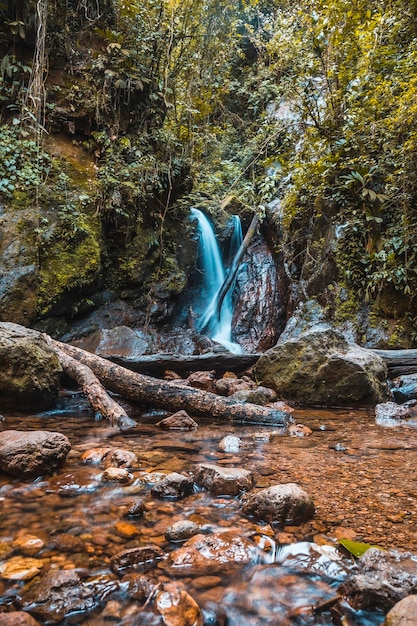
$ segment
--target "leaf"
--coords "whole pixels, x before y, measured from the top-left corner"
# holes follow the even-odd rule
[[[379,546],[370,544],[357,542],[346,539],[340,539],[339,544],[343,546],[347,551],[357,558],[361,557],[368,549],[373,548],[381,550],[385,550]]]

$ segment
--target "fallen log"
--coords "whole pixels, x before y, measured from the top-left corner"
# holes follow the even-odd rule
[[[372,351],[381,357],[387,365],[389,378],[393,378],[402,375],[417,373],[417,349],[391,350],[387,350],[373,349]]]
[[[103,358],[73,346],[52,340],[60,350],[90,368],[101,382],[110,390],[130,400],[154,407],[172,411],[185,410],[191,414],[208,417],[248,423],[286,426],[292,419],[289,413],[243,402],[236,402],[235,400],[175,383],[157,379],[128,370]]]
[[[46,342],[50,345],[57,355],[64,371],[71,379],[78,383],[94,411],[109,420],[110,424],[124,430],[134,427],[137,423],[129,417],[121,406],[109,396],[106,390],[98,379],[89,367],[79,362],[61,349],[57,343],[52,340],[49,336],[44,335]]]

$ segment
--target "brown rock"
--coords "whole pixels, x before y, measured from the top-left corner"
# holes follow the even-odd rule
[[[170,473],[171,474],[166,475],[164,479],[154,485],[151,489],[152,495],[162,498],[178,499],[191,494],[193,490],[193,479],[188,476],[174,472]]]
[[[295,437],[304,437],[309,436],[311,435],[313,431],[308,427],[302,424],[290,424],[288,427],[288,435]]]
[[[166,418],[160,421],[155,425],[160,428],[166,430],[196,430],[198,427],[198,423],[190,417],[186,411],[181,410]]]
[[[112,448],[104,447],[94,448],[90,450],[84,452],[81,457],[81,461],[84,463],[96,465],[100,465],[103,460],[108,453],[112,450]]]
[[[23,535],[15,539],[13,543],[14,548],[18,549],[23,555],[28,556],[33,556],[37,554],[45,545],[43,540],[33,535],[27,534],[28,535]]]
[[[278,523],[281,527],[287,524],[292,525],[296,525],[310,519],[314,514],[315,507],[313,502],[308,494],[295,483],[288,483],[269,487],[247,496],[242,509],[244,514],[252,516],[259,520]]]
[[[199,486],[204,488],[214,495],[223,495],[236,496],[247,490],[251,489],[254,483],[254,476],[251,471],[239,468],[225,467],[212,464],[199,464],[194,473],[194,480]]]
[[[50,471],[63,464],[71,447],[70,443],[66,436],[56,432],[44,431],[26,431],[6,430],[0,433],[0,469],[9,474],[20,477],[35,477]]]
[[[169,541],[175,542],[184,541],[197,534],[200,532],[200,525],[188,520],[181,520],[176,522],[166,529],[165,534],[165,538]]]
[[[386,616],[385,626],[415,626],[417,617],[417,595],[409,595],[398,602],[389,612]]]
[[[216,385],[216,379],[214,370],[210,372],[204,371],[198,371],[192,373],[187,379],[187,383],[188,385],[208,392],[215,393]]]
[[[125,468],[113,467],[109,467],[104,470],[102,476],[102,480],[106,482],[113,482],[128,483],[133,480],[133,475]]]
[[[139,530],[135,525],[128,522],[122,521],[117,521],[114,527],[116,533],[120,536],[129,539],[134,537],[139,534]]]
[[[0,577],[9,580],[28,580],[35,577],[41,570],[44,563],[42,560],[33,558],[16,556],[11,558],[0,565]]]
[[[118,575],[134,572],[142,573],[156,566],[157,562],[161,560],[164,556],[164,552],[157,545],[148,545],[124,550],[118,553],[111,558],[110,565],[111,570]]]
[[[124,575],[121,582],[127,585],[127,594],[141,604],[145,603],[148,598],[158,584],[158,581],[149,578],[141,574],[133,573],[129,573]]]
[[[39,622],[34,619],[30,614],[23,611],[16,611],[8,613],[0,613],[0,626],[39,626]]]
[[[203,626],[203,617],[200,608],[194,599],[185,591],[179,588],[176,583],[168,583],[164,585],[162,590],[157,593],[155,600],[155,605],[158,611],[161,615],[166,626]]]

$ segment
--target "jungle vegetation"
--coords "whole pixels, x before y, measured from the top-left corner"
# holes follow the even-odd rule
[[[27,205],[29,196],[39,203],[54,204],[62,232],[70,229],[75,239],[93,228],[107,240],[107,255],[118,254],[118,272],[136,279],[140,270],[126,252],[139,237],[153,257],[152,284],[175,251],[175,231],[192,203],[201,205],[214,215],[229,206],[243,214],[255,210],[283,234],[279,243],[291,280],[301,281],[309,264],[322,263],[328,232],[333,231],[334,273],[323,276],[316,289],[337,300],[342,289],[386,314],[396,306],[416,333],[417,251],[414,241],[417,225],[417,2],[413,0],[305,0],[295,3],[283,0],[117,0],[1,0],[0,5],[0,201],[16,207]],[[63,133],[91,157],[98,175],[81,189],[75,168],[64,169],[48,147],[55,133]],[[41,247],[50,223],[38,223]],[[92,228],[91,215],[98,220]]]

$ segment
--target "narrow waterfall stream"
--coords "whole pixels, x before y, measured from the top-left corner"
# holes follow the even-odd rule
[[[197,219],[199,236],[199,246],[197,267],[201,275],[201,289],[200,302],[195,305],[197,320],[196,325],[198,330],[208,335],[212,340],[217,342],[233,353],[238,354],[243,352],[240,345],[232,341],[232,320],[233,314],[232,289],[229,290],[224,299],[219,319],[216,315],[217,296],[225,279],[226,275],[221,253],[212,225],[208,219],[199,209],[191,208],[191,214]],[[234,226],[231,244],[231,254],[238,249],[242,240],[242,231],[239,216],[233,216]]]

